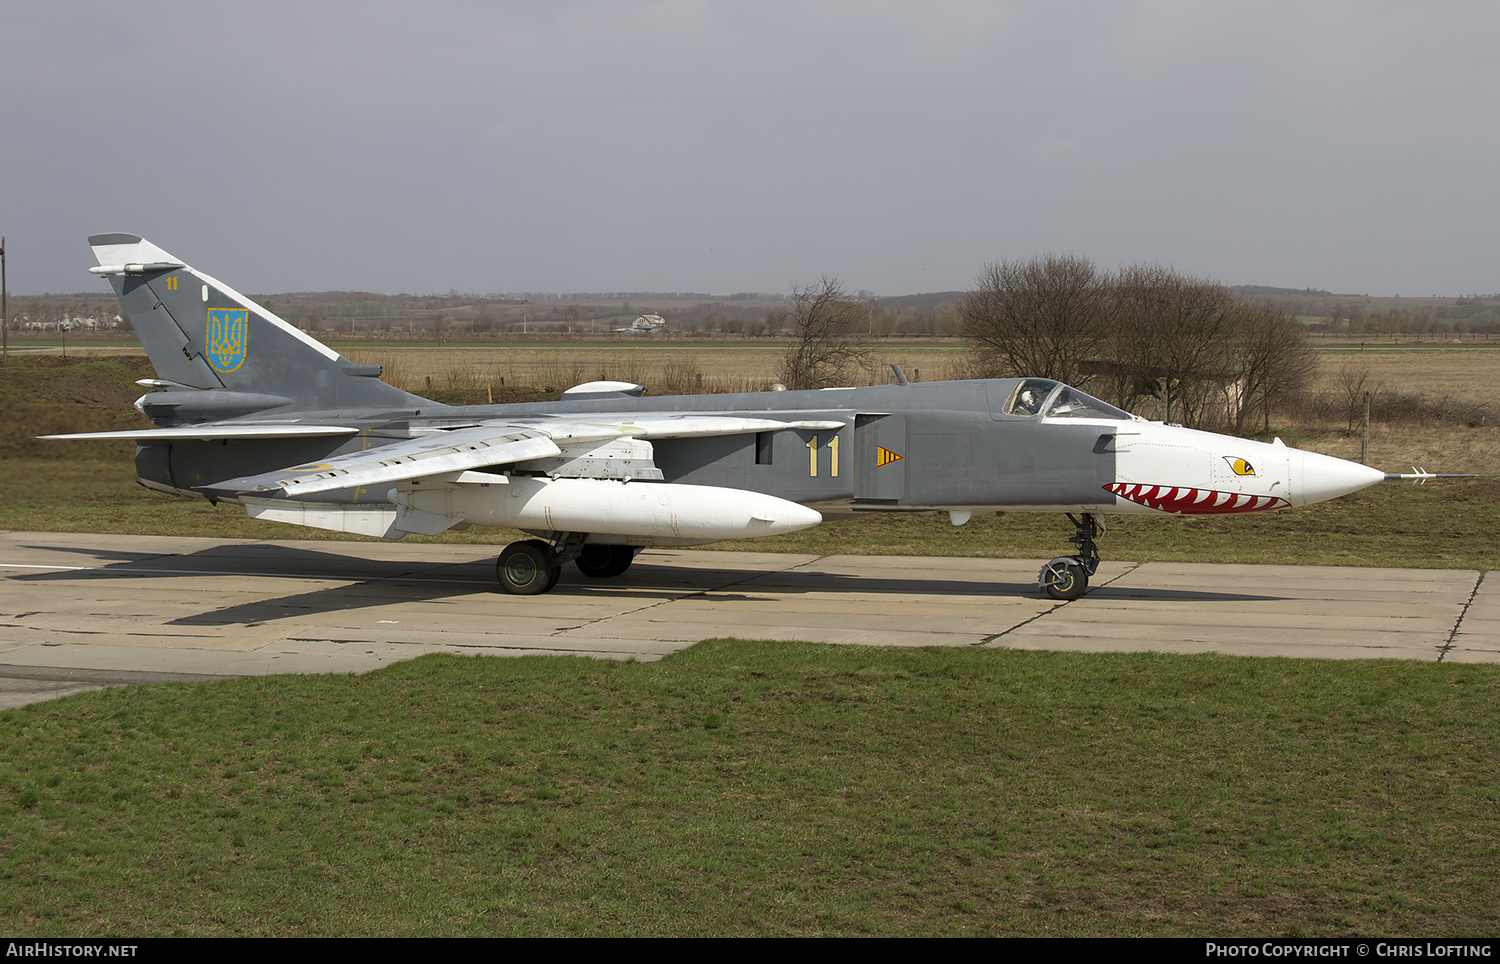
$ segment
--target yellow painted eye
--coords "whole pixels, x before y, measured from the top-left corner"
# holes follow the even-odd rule
[[[1255,475],[1255,471],[1252,465],[1242,458],[1237,458],[1232,460],[1230,464],[1235,474],[1242,476],[1251,476]]]

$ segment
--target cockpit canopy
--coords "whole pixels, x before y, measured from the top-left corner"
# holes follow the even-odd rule
[[[1134,416],[1072,387],[1053,380],[1032,378],[1024,380],[1018,385],[1003,409],[1006,414],[1027,417],[1060,418],[1088,418],[1122,420],[1132,420]]]

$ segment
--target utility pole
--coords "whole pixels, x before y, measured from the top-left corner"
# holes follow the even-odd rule
[[[8,365],[8,290],[5,278],[5,249],[4,238],[0,235],[0,365]]]
[[[1370,419],[1371,392],[1367,390],[1364,394],[1364,413],[1360,464],[1368,465],[1368,450]]]

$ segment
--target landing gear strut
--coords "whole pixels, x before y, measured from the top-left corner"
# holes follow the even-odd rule
[[[1096,539],[1102,537],[1106,529],[1103,515],[1095,513],[1085,513],[1078,519],[1070,513],[1067,518],[1076,526],[1076,534],[1068,540],[1078,548],[1076,555],[1059,557],[1048,562],[1039,573],[1038,582],[1040,588],[1052,599],[1069,600],[1079,598],[1087,591],[1089,577],[1096,572],[1100,561]]]

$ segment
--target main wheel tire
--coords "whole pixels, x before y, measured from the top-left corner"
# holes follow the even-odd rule
[[[1043,588],[1047,595],[1053,599],[1066,601],[1079,598],[1087,591],[1088,575],[1084,568],[1078,564],[1054,562],[1049,564],[1044,571]]]
[[[550,590],[556,583],[560,575],[560,566],[553,565],[551,547],[540,540],[529,540],[508,545],[500,554],[497,560],[497,577],[503,589],[512,594],[539,594]]]
[[[629,568],[637,551],[635,547],[628,546],[591,544],[584,546],[574,563],[583,575],[592,578],[609,578],[621,575]]]

